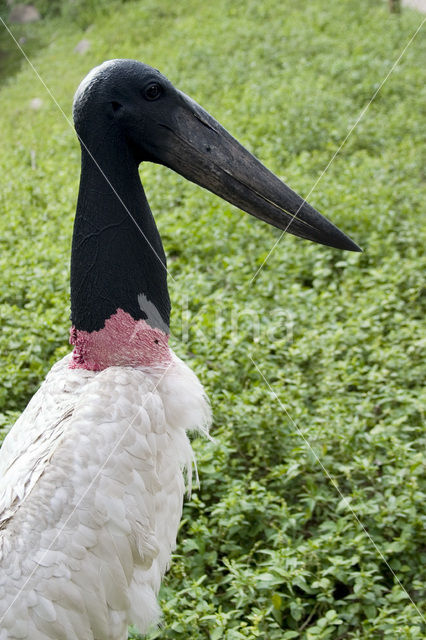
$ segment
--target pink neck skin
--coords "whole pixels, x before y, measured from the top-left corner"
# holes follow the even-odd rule
[[[132,367],[143,366],[166,365],[171,362],[171,354],[168,344],[168,335],[158,328],[153,328],[144,320],[135,320],[125,311],[118,309],[111,317],[107,319],[103,328],[98,331],[89,332],[78,330],[73,326],[70,331],[70,344],[74,345],[70,367],[99,371],[111,366],[128,366]]]

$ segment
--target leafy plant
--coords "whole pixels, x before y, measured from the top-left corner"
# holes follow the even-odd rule
[[[331,165],[323,171],[420,23],[417,12],[389,15],[387,4],[348,0],[197,2],[145,1],[109,4],[80,23],[63,13],[20,28],[41,44],[30,58],[68,116],[77,83],[93,65],[112,57],[136,57],[164,71],[175,84],[198,100],[272,169],[303,195],[312,191],[309,200],[364,247],[363,255],[343,253],[283,236],[161,167],[143,166],[143,180],[168,253],[174,311],[172,320],[173,348],[197,371],[213,403],[215,443],[194,439],[201,484],[186,504],[175,557],[161,592],[165,623],[148,638],[188,640],[395,638],[425,638],[425,612],[424,337],[425,229],[421,222],[425,206],[423,129],[425,94],[424,41],[416,37]],[[73,131],[25,62],[13,68],[1,90],[0,126],[2,133],[0,208],[1,327],[1,424],[4,432],[22,410],[53,362],[68,351],[68,260],[79,173],[79,150]],[[83,56],[74,52],[74,46],[85,36],[92,46]],[[31,108],[32,97],[44,101],[38,111]]]

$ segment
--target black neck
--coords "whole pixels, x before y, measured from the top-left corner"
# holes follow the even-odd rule
[[[169,327],[170,303],[167,286],[166,260],[161,240],[139,177],[138,166],[126,144],[118,139],[102,142],[101,150],[93,154],[102,170],[98,168],[89,153],[83,147],[81,178],[73,236],[71,266],[71,322],[79,330],[92,331],[101,329],[108,318],[120,308],[130,314],[135,320],[144,319],[164,330]],[[141,307],[140,300],[147,300],[154,305],[157,313],[145,313]]]

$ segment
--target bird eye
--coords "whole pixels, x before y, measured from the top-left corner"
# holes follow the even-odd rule
[[[144,97],[148,100],[153,101],[157,99],[161,96],[162,92],[162,88],[160,84],[156,83],[151,83],[144,91]]]

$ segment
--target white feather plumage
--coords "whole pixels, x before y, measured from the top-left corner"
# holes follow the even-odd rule
[[[185,431],[195,429],[206,431],[210,420],[210,409],[201,385],[191,370],[174,355],[170,367],[154,369],[111,367],[99,372],[70,368],[68,355],[53,367],[43,384],[6,438],[0,452],[0,640],[24,639],[39,640],[119,640],[127,638],[127,624],[134,623],[143,634],[160,616],[156,597],[176,539],[185,488],[183,469],[191,467],[193,453]]]

